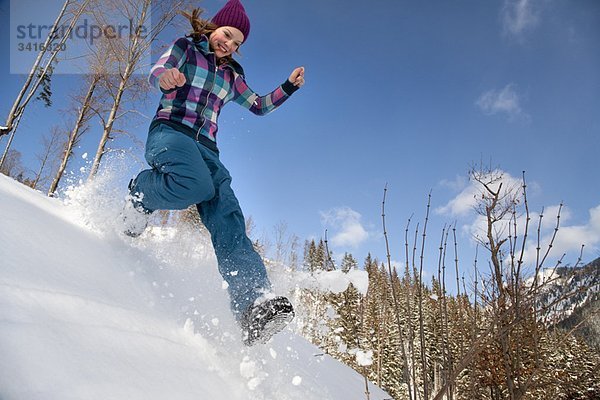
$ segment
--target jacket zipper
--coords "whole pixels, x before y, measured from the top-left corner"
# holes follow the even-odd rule
[[[213,78],[211,82],[211,87],[207,95],[206,99],[205,104],[201,112],[200,117],[203,118],[203,122],[197,133],[197,135],[196,140],[199,141],[201,133],[201,131],[203,128],[206,122],[206,118],[204,114],[205,111],[208,106],[209,98],[210,94],[211,94],[215,84],[217,72],[218,72],[218,67],[216,62],[216,58],[215,56],[214,70],[214,74]]]

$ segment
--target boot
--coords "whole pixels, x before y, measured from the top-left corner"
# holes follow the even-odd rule
[[[245,345],[251,346],[257,343],[265,343],[274,335],[281,331],[291,322],[294,317],[294,310],[292,305],[286,297],[276,297],[251,306],[242,316],[240,320],[240,324],[242,329],[242,338]]]

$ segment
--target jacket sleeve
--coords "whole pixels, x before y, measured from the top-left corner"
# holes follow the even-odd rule
[[[161,56],[151,69],[148,81],[151,85],[160,90],[166,94],[173,92],[176,89],[164,90],[160,87],[160,76],[169,69],[174,68],[180,69],[186,60],[186,52],[189,42],[185,37],[183,37],[176,40]]]
[[[233,99],[235,102],[248,109],[253,113],[257,115],[265,115],[274,110],[286,101],[298,88],[287,80],[273,91],[265,96],[260,96],[247,86],[244,76],[236,73],[234,83],[234,95]]]

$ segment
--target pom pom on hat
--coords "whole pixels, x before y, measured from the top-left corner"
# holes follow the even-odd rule
[[[234,27],[240,30],[244,36],[244,41],[246,41],[250,32],[250,21],[243,6],[239,0],[229,0],[214,16],[211,21],[219,26],[229,26]]]

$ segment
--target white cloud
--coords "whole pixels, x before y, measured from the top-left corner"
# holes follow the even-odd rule
[[[438,214],[447,215],[454,217],[464,217],[475,211],[475,207],[484,190],[481,184],[471,180],[462,185],[462,190],[444,206],[439,207],[435,210]],[[522,180],[512,176],[506,172],[500,170],[496,170],[492,172],[496,176],[502,176],[502,183],[505,190],[508,188],[512,190],[522,186]],[[498,183],[489,186],[496,191]]]
[[[474,180],[470,180],[467,186],[446,204],[436,209],[436,213],[455,218],[460,218],[461,224],[460,230],[475,240],[478,238],[485,241],[487,233],[487,223],[484,216],[477,213],[476,208],[486,191],[482,185]],[[508,173],[500,170],[494,170],[490,176],[502,176],[502,180],[489,185],[492,190],[498,190],[500,183],[502,183],[502,193],[514,192],[517,197],[519,195],[522,184],[522,180],[514,177]],[[496,223],[497,230],[503,234],[508,234],[510,214],[506,216],[507,220]],[[517,226],[522,227],[522,221],[519,221]]]
[[[520,104],[520,97],[516,90],[516,84],[510,83],[500,90],[490,90],[482,94],[476,102],[476,104],[485,114],[490,115],[501,113],[506,114],[509,118],[509,120],[513,120],[519,117],[523,117],[527,116],[524,114]]]
[[[598,251],[600,247],[600,205],[589,210],[589,217],[588,221],[581,225],[564,225],[563,216],[569,217],[570,213],[567,208],[566,213],[561,212],[561,222],[549,256],[552,259],[559,259],[563,254],[567,255],[566,261],[574,262],[580,254],[581,246],[585,245],[583,259],[589,261],[589,255],[592,254],[592,259]],[[541,246],[543,253],[547,249],[553,235],[556,224],[556,215],[548,214],[545,212],[544,218],[552,217],[553,223],[544,228],[542,233]],[[535,255],[535,245],[530,244],[528,254],[532,260]],[[548,267],[554,266],[552,265],[545,265]]]
[[[452,199],[445,205],[437,208],[436,211],[439,214],[455,216],[465,216],[472,212],[477,200],[477,194],[481,192],[475,185],[471,184],[463,189],[457,196]]]
[[[331,240],[332,245],[338,247],[347,246],[355,248],[369,238],[369,234],[363,226],[361,222],[362,215],[348,207],[338,207],[321,213],[321,219],[323,224],[333,230],[333,236]]]
[[[579,255],[582,245],[585,245],[584,254],[584,261],[588,260],[600,251],[600,205],[590,209],[588,221],[578,225],[569,223],[573,218],[573,210],[565,206],[560,209],[560,224],[545,266],[551,268],[562,255],[566,253],[565,262],[573,263]],[[445,205],[436,209],[437,213],[444,215],[461,218],[461,230],[475,240],[476,238],[485,239],[487,232],[487,223],[484,217],[474,212],[477,199],[481,197],[482,189],[478,183],[471,182],[466,187]],[[552,239],[557,223],[557,218],[560,205],[552,205],[544,208],[542,222],[540,228],[540,257],[544,256]],[[537,238],[540,213],[530,210],[530,220],[528,230],[528,235],[524,257],[526,264],[534,265],[537,255]],[[526,223],[526,215],[521,207],[517,220],[517,234],[518,250],[524,236]],[[508,219],[498,223],[497,227],[503,236],[508,236],[509,230],[514,230],[514,223]],[[521,180],[504,172],[503,187],[517,187],[521,185]],[[535,182],[529,182],[527,187],[533,190],[540,190]]]
[[[537,26],[539,22],[539,16],[532,4],[534,0],[505,0],[502,12],[502,21],[504,33],[519,38],[527,31]]]
[[[465,188],[468,184],[468,180],[466,176],[462,175],[457,175],[454,180],[452,180],[444,179],[438,184],[444,188],[448,188],[454,191],[459,191]]]

